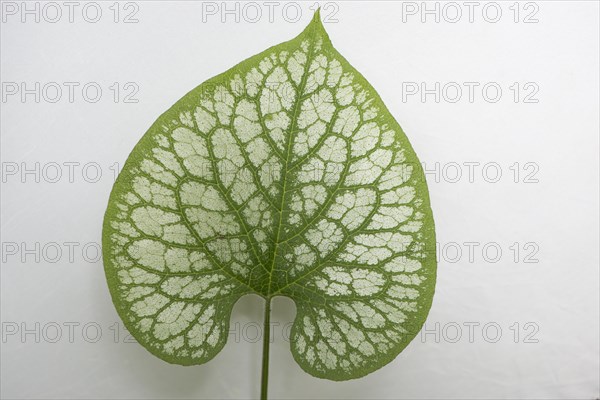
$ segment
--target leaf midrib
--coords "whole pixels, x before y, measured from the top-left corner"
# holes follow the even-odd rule
[[[269,271],[269,282],[266,296],[270,299],[273,277],[273,271],[277,256],[282,225],[283,214],[286,192],[288,173],[290,172],[289,165],[293,141],[292,134],[297,128],[299,110],[304,99],[303,95],[308,78],[310,66],[313,58],[315,45],[316,29],[314,24],[310,27],[311,31],[308,37],[309,49],[301,81],[298,87],[297,97],[294,103],[294,109],[291,120],[289,130],[287,131],[286,150],[286,155],[284,161],[284,171],[282,175],[282,179],[283,185],[280,200],[279,214],[275,237],[273,254]]]

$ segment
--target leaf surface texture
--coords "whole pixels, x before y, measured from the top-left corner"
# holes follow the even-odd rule
[[[333,47],[317,16],[297,38],[266,50],[192,90],[155,122],[131,153],[114,186],[105,217],[103,239],[105,269],[113,300],[128,329],[143,346],[165,361],[187,365],[206,363],[226,344],[232,307],[242,295],[255,293],[268,299],[280,295],[292,298],[298,310],[291,333],[291,351],[302,369],[315,376],[337,380],[358,378],[388,363],[406,346],[422,326],[432,302],[436,273],[434,225],[423,170],[403,131],[368,82]]]

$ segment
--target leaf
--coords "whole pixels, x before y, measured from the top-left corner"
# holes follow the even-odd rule
[[[340,381],[364,376],[391,361],[409,343],[422,326],[432,302],[436,273],[434,224],[422,167],[402,130],[368,82],[333,47],[317,15],[300,36],[262,52],[196,87],[159,118],[134,148],[114,186],[104,221],[103,244],[106,275],[113,300],[122,320],[135,338],[153,354],[171,363],[188,365],[205,363],[214,357],[226,343],[232,306],[242,295],[256,293],[270,302],[273,296],[287,296],[295,302],[297,313],[291,333],[291,350],[300,367],[314,376]]]

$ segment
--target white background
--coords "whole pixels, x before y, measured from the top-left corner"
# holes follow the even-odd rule
[[[294,319],[293,302],[276,300],[272,320],[278,323],[271,355],[270,394],[272,398],[377,399],[424,398],[598,398],[599,394],[599,162],[599,4],[594,1],[544,1],[518,4],[519,19],[516,23],[513,2],[498,2],[503,16],[493,24],[495,7],[479,3],[469,23],[468,9],[461,1],[462,19],[451,24],[455,11],[447,7],[436,24],[434,15],[410,15],[406,2],[332,2],[322,13],[338,20],[324,24],[335,46],[371,82],[403,127],[427,170],[440,250],[437,291],[425,329],[394,362],[362,379],[338,383],[313,378],[296,366],[280,328]],[[251,295],[240,300],[233,311],[231,336],[224,350],[208,364],[194,367],[171,366],[128,340],[108,294],[101,260],[96,257],[103,215],[114,178],[113,163],[123,164],[130,150],[157,117],[192,88],[246,58],[298,34],[311,17],[310,3],[301,3],[302,19],[293,24],[294,9],[284,19],[281,4],[275,11],[272,24],[262,1],[262,19],[253,24],[254,11],[247,8],[237,24],[233,16],[203,15],[202,2],[137,1],[136,24],[114,23],[111,2],[99,2],[104,14],[97,24],[84,21],[81,2],[70,24],[66,6],[58,23],[5,13],[1,28],[1,81],[21,84],[79,82],[70,104],[66,85],[58,103],[48,102],[55,92],[49,92],[36,103],[33,95],[8,97],[1,102],[2,218],[1,317],[2,321],[1,392],[3,398],[159,399],[192,398],[252,398],[259,394],[261,342],[253,340],[262,318],[262,301]],[[411,82],[431,88],[455,82],[463,87],[463,98],[452,104],[456,92],[448,92],[436,102],[434,96],[406,95]],[[81,87],[96,81],[104,91],[95,104],[82,98]],[[123,85],[130,81],[138,85],[137,103],[123,103]],[[492,88],[484,98],[481,88],[489,82],[503,90],[497,103]],[[464,81],[479,83],[471,103]],[[116,104],[110,86],[116,81],[122,89]],[[538,23],[523,23],[524,17],[534,11]],[[70,183],[68,162],[78,162]],[[135,9],[120,7],[119,20]],[[39,162],[39,173],[22,174],[24,168],[35,170]],[[523,97],[537,88],[537,93],[526,102]],[[70,259],[68,242],[77,243]],[[58,179],[54,162],[63,167]],[[516,81],[520,90],[516,103],[514,85]],[[94,181],[98,165],[103,176]]]

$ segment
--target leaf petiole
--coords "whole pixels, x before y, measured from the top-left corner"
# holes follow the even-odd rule
[[[268,388],[269,360],[270,338],[270,323],[271,301],[271,297],[267,297],[265,303],[263,337],[262,371],[261,386],[261,400],[267,400]]]

